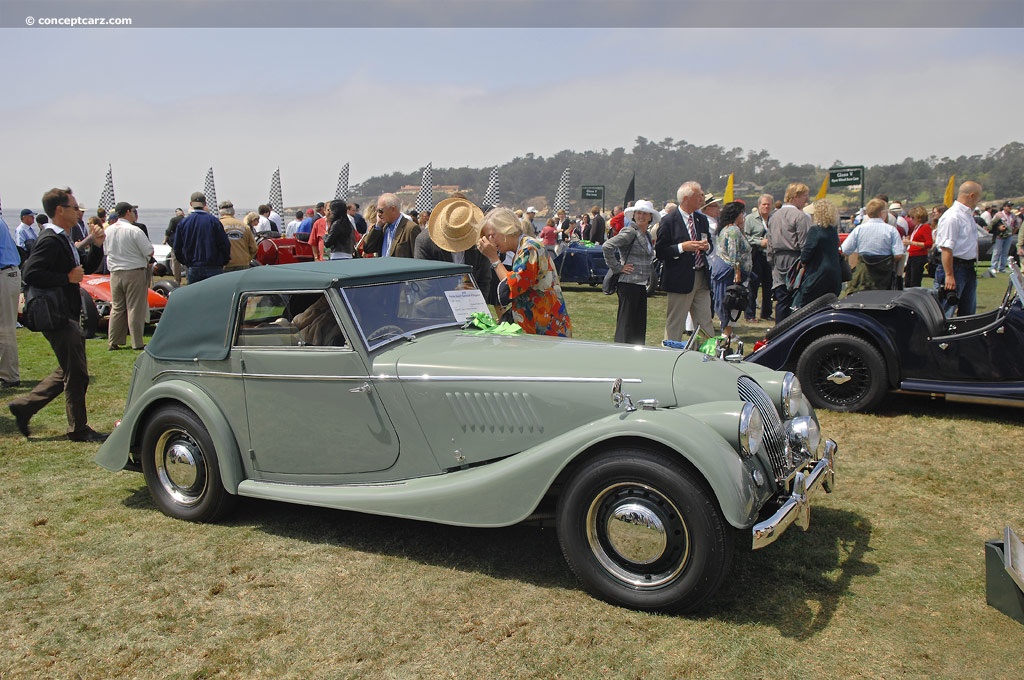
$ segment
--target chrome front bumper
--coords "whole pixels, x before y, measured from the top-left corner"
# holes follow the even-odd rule
[[[791,495],[771,517],[753,526],[752,531],[752,549],[762,548],[774,542],[793,523],[806,531],[810,523],[810,496],[822,487],[829,494],[834,484],[835,457],[839,448],[832,439],[825,440],[823,455],[809,472],[799,472],[794,476]]]

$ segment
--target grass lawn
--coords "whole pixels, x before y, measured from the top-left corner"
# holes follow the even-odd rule
[[[458,678],[773,678],[813,674],[876,678],[912,677],[1019,678],[1024,667],[1024,626],[985,604],[984,541],[1000,536],[1005,524],[1024,532],[1024,457],[1020,456],[1020,410],[891,398],[879,415],[820,413],[823,432],[841,445],[836,492],[816,504],[809,533],[792,530],[767,549],[738,556],[732,576],[706,609],[693,618],[650,615],[612,607],[584,593],[562,560],[553,529],[529,526],[474,530],[243,499],[233,516],[218,525],[195,525],[167,518],[154,507],[140,474],[105,472],[92,461],[97,446],[66,441],[64,410],[58,400],[32,420],[33,440],[22,439],[5,409],[0,420],[0,602],[5,634],[0,642],[0,678],[221,677]],[[107,352],[103,338],[86,342],[92,376],[88,404],[93,427],[108,431],[122,412],[134,352]],[[590,288],[568,287],[567,300],[577,338],[611,340],[616,300]],[[53,369],[54,359],[42,337],[18,330],[23,388],[3,391],[4,398],[30,388]],[[664,296],[651,299],[648,344],[657,344],[664,330]],[[980,280],[980,306],[991,308],[1001,296],[1007,277]],[[765,328],[738,328],[749,342]],[[282,423],[302,436],[303,423]]]

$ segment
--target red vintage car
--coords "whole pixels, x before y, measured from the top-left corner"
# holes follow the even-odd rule
[[[112,304],[112,298],[110,286],[110,275],[86,275],[80,284],[82,303],[81,325],[86,338],[94,337],[99,326],[108,320]],[[156,323],[162,314],[167,302],[168,295],[179,286],[172,280],[156,281],[148,292],[149,323]]]
[[[310,262],[314,260],[312,246],[307,242],[291,237],[281,237],[277,238],[263,238],[259,240],[256,261],[263,265],[288,264],[302,262]]]

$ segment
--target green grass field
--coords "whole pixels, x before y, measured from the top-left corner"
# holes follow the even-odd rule
[[[841,445],[836,492],[816,504],[809,533],[792,530],[767,549],[740,555],[724,588],[697,617],[647,615],[606,605],[583,592],[562,560],[553,529],[528,526],[478,531],[247,499],[220,525],[195,525],[167,518],[154,507],[140,474],[105,472],[92,462],[97,446],[67,442],[62,402],[51,404],[32,421],[32,441],[20,437],[5,409],[0,420],[0,602],[5,634],[0,642],[0,678],[207,678],[216,677],[459,678],[771,678],[795,676],[1013,678],[1021,677],[1024,627],[985,603],[984,541],[1000,536],[1005,524],[1024,532],[1020,411],[905,398],[891,399],[879,415],[820,413],[823,432]],[[89,340],[91,425],[107,431],[121,415],[134,352],[106,352],[104,339]],[[590,288],[570,287],[565,291],[577,338],[610,340],[614,326],[615,299]],[[23,388],[3,391],[4,399],[29,388],[52,370],[55,360],[40,335],[18,330]],[[649,344],[657,344],[663,332],[665,297],[651,300]],[[1006,277],[981,281],[983,306],[992,306],[1005,288]],[[305,423],[281,423],[301,437]],[[749,340],[765,330],[739,328]]]

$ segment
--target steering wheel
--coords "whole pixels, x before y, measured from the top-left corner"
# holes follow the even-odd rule
[[[390,336],[400,335],[405,332],[402,328],[396,325],[391,324],[382,326],[373,331],[367,338],[368,344],[373,344],[376,340],[380,340]]]

